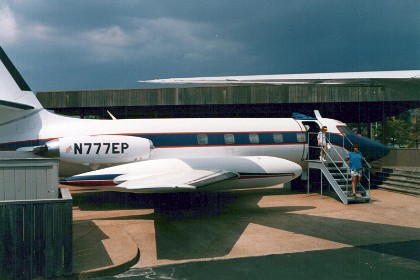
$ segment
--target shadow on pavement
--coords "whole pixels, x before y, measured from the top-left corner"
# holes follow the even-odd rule
[[[92,221],[75,221],[73,224],[73,240],[74,238],[73,247],[73,266],[76,273],[106,267],[113,265],[113,263],[104,246],[102,241],[109,238]]]
[[[100,211],[127,209],[154,209],[154,213],[150,214],[104,219],[102,220],[153,220],[155,227],[157,259],[180,260],[200,259],[227,256],[250,223],[356,247],[307,253],[278,255],[269,257],[245,258],[251,263],[238,266],[238,269],[250,270],[265,258],[272,266],[259,265],[278,272],[274,276],[288,276],[287,271],[303,275],[307,274],[296,272],[295,268],[285,268],[284,272],[278,271],[279,263],[283,268],[285,263],[302,265],[305,259],[314,270],[313,264],[317,262],[320,267],[330,266],[333,271],[343,269],[337,276],[348,276],[354,274],[372,277],[370,273],[366,274],[358,269],[365,266],[365,258],[377,258],[377,262],[385,263],[381,255],[391,256],[398,259],[408,259],[412,262],[418,262],[420,229],[408,227],[302,214],[297,211],[315,208],[306,206],[300,207],[259,207],[258,203],[263,196],[289,193],[278,189],[265,189],[248,191],[208,193],[145,194],[115,193],[111,192],[83,193],[73,195],[75,203],[80,209]],[[246,262],[246,260],[237,259],[222,261],[190,264],[182,266],[167,266],[182,272],[193,265],[197,270],[190,279],[199,279],[206,276],[199,272],[201,266],[208,267],[207,271],[221,269],[229,275],[229,271],[241,274],[233,269],[236,263]],[[97,232],[93,242],[99,242],[104,236]],[[255,272],[260,271],[256,267]]]
[[[377,248],[370,250],[367,246],[287,254],[251,257],[202,262],[195,262],[147,268],[132,269],[115,277],[106,277],[101,279],[182,279],[190,280],[197,279],[204,280],[209,279],[263,279],[382,279],[403,279],[408,280],[417,279],[420,272],[420,262],[417,257],[407,259],[387,254],[395,251],[404,251],[408,248],[417,248],[418,253],[419,240],[406,242],[388,243],[384,251]]]

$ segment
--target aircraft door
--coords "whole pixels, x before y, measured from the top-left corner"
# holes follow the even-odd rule
[[[307,144],[305,146],[304,159],[313,160],[317,159],[319,156],[319,151],[317,147],[318,146],[317,139],[318,132],[320,131],[320,127],[317,121],[313,120],[307,120],[305,121],[301,121],[301,122],[303,126],[306,131],[307,140]]]

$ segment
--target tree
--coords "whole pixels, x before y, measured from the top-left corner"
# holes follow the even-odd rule
[[[387,118],[383,126],[382,125],[378,126],[378,131],[375,132],[377,139],[386,145],[394,147],[415,147],[415,141],[412,140],[416,138],[417,132],[411,121],[412,115],[410,111],[405,111],[399,115],[394,117]]]

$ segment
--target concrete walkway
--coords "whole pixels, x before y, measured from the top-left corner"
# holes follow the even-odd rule
[[[74,278],[79,279],[85,279],[110,275],[114,275],[125,271],[138,262],[140,254],[137,244],[132,239],[123,229],[120,221],[124,221],[124,217],[140,215],[151,211],[145,210],[134,210],[114,209],[119,208],[114,201],[106,202],[102,200],[106,197],[113,198],[116,194],[117,198],[120,194],[86,191],[72,187],[71,190],[74,202],[73,213],[73,264]]]
[[[74,201],[74,271],[79,278],[97,277],[117,274],[129,269],[143,269],[160,266],[187,263],[228,260],[294,253],[373,246],[406,242],[418,242],[420,234],[420,198],[379,190],[372,190],[372,203],[344,205],[335,198],[316,194],[291,193],[288,189],[270,188],[221,193],[159,195],[139,195],[123,193],[93,192],[77,189],[71,190]],[[418,251],[410,253],[420,254],[420,248],[410,248]]]
[[[139,257],[139,251],[137,245],[116,225],[109,221],[75,221],[73,227],[74,232],[73,259],[73,266],[75,275],[80,279],[90,278],[117,274],[126,271],[138,261]]]

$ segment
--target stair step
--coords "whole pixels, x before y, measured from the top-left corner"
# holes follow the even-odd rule
[[[338,169],[334,167],[329,167],[331,168],[327,168],[330,172],[337,173],[347,173],[348,169],[347,167],[338,168]]]
[[[365,191],[361,190],[356,190],[356,194],[361,194],[359,195],[365,196],[367,193]],[[343,193],[347,195],[349,198],[352,193],[352,190],[351,189],[348,191],[343,191]]]
[[[409,186],[396,184],[392,184],[388,182],[383,182],[382,184],[378,185],[378,188],[388,188],[405,190],[407,192],[420,193],[420,188],[416,186],[416,187]]]
[[[340,181],[350,181],[350,182],[352,181],[351,177],[336,176],[334,176],[332,177],[335,179],[333,180]],[[334,177],[338,177],[336,178],[334,178]]]
[[[406,170],[403,172],[399,172],[395,173],[385,172],[383,171],[378,173],[377,175],[383,180],[391,179],[398,180],[406,180],[420,183],[420,173],[416,171],[411,172]]]
[[[397,180],[400,179],[414,181],[416,181],[420,183],[420,176],[415,175],[411,174],[403,174],[387,173],[381,172],[377,174],[377,175],[384,180],[388,179],[389,178],[393,178]]]
[[[340,186],[340,187],[343,192],[347,192],[351,193],[352,192],[352,188],[351,184],[347,186],[343,185]]]
[[[372,199],[369,197],[362,197],[358,196],[356,197],[348,198],[348,202],[368,202]]]
[[[397,186],[406,187],[415,189],[419,189],[420,191],[420,185],[419,183],[415,183],[406,181],[402,181],[398,180],[399,181],[393,180],[385,180],[381,183]]]
[[[387,180],[397,181],[411,183],[420,184],[420,176],[419,178],[404,176],[398,176],[392,175],[384,179]]]
[[[345,173],[331,173],[330,171],[330,173],[333,177],[342,178],[351,178],[351,176],[349,174]]]
[[[334,176],[338,176],[343,177],[343,176],[345,177],[349,176],[347,177],[351,177],[348,173],[347,171],[339,172],[333,172],[329,171],[330,174]]]
[[[420,169],[413,167],[413,169],[405,169],[390,167],[389,168],[385,167],[381,171],[376,173],[374,179],[378,188],[381,189],[403,193],[408,194],[416,195],[420,195]]]
[[[348,169],[347,165],[343,162],[335,163],[329,162],[325,162],[309,161],[309,168],[314,168],[320,170],[327,180],[329,184],[334,190],[343,203],[347,204],[349,202],[369,202],[371,198],[364,188],[360,185],[356,188],[357,197],[351,196],[352,192],[351,183],[352,180],[350,175],[348,173]]]
[[[413,167],[413,169],[408,169],[392,168],[388,168],[384,167],[386,168],[382,168],[382,172],[390,174],[402,174],[411,176],[415,176],[420,177],[420,169]]]
[[[384,184],[378,186],[379,189],[383,189],[398,192],[408,194],[417,195],[415,196],[420,196],[420,190],[418,189],[412,189],[403,187],[395,186]]]

